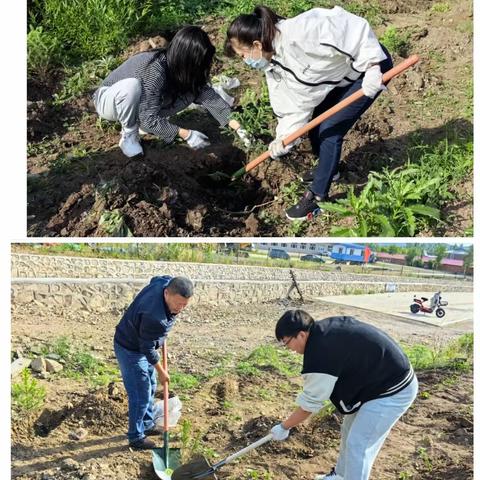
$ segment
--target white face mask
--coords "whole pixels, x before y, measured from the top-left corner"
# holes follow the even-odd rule
[[[252,48],[250,52],[250,56],[244,59],[245,63],[252,68],[260,70],[264,70],[270,63],[269,61],[262,56],[258,59],[253,59],[251,56]]]

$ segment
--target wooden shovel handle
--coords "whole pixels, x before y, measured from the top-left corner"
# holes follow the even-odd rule
[[[363,96],[364,94],[362,88],[348,97],[318,116],[302,127],[283,139],[284,146],[288,145],[327,119],[340,111]],[[383,83],[385,84],[393,78],[420,61],[418,55],[412,55],[395,67],[387,71],[383,76]],[[244,167],[244,171],[247,172],[251,170],[270,157],[270,152],[266,151],[258,157],[250,162]]]
[[[163,386],[164,406],[164,432],[168,432],[168,407],[169,393],[169,389],[168,382],[164,382]],[[167,359],[167,342],[165,338],[162,349],[163,369],[164,367],[165,372],[168,372]]]

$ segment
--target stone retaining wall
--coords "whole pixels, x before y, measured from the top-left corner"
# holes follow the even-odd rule
[[[250,266],[153,261],[122,260],[25,254],[12,254],[11,273],[13,278],[43,278],[48,277],[61,278],[122,278],[143,279],[158,275],[183,275],[195,280],[238,280],[261,281],[279,281],[290,282],[289,268],[275,268]],[[459,278],[443,278],[439,279],[410,277],[390,275],[344,273],[340,271],[329,272],[317,270],[294,269],[298,281],[374,282],[387,282],[424,284],[429,284],[433,281],[445,285],[451,290],[451,285],[468,285],[472,288],[472,282],[463,280]]]
[[[84,310],[99,312],[125,308],[132,300],[139,290],[148,283],[150,279],[118,278],[91,279],[35,278],[13,278],[11,286],[12,305],[34,303],[43,308],[60,307],[68,308],[73,311]],[[282,281],[218,280],[196,280],[193,304],[226,305],[261,302],[277,300],[285,297],[291,283]],[[310,299],[320,296],[386,292],[386,282],[376,282],[300,281],[299,285],[305,298]],[[400,282],[396,283],[397,291],[408,291],[420,293],[424,290],[444,290],[445,284],[429,284],[428,288],[424,283]],[[471,286],[458,284],[449,286],[447,291],[471,291]],[[294,291],[291,298],[298,298],[298,294]]]

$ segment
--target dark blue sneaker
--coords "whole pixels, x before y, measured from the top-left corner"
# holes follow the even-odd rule
[[[316,197],[314,193],[310,190],[306,190],[302,197],[297,204],[293,206],[286,210],[286,215],[289,220],[303,220],[307,219],[309,220],[318,215],[322,212],[322,211],[316,202],[323,201],[318,197]]]

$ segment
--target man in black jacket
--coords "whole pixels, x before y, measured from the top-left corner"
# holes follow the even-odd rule
[[[175,323],[175,316],[185,308],[193,294],[193,284],[189,279],[182,277],[161,276],[152,278],[150,284],[143,289],[136,297],[123,316],[116,328],[114,339],[114,350],[119,364],[128,398],[129,410],[129,424],[128,435],[129,445],[135,449],[147,449],[156,448],[154,443],[145,436],[161,433],[155,427],[153,408],[157,374],[162,384],[169,381],[168,373],[163,369],[157,349],[162,346],[169,331]]]
[[[304,388],[297,398],[298,408],[285,420],[271,430],[274,440],[284,440],[288,437],[290,429],[307,419],[313,413],[317,413],[323,406],[328,398],[345,417],[342,424],[340,453],[336,465],[328,475],[318,475],[315,480],[368,480],[375,459],[392,427],[411,405],[418,391],[418,382],[408,359],[396,342],[379,329],[350,317],[330,317],[316,322],[308,313],[301,310],[289,310],[278,320],[276,327],[276,337],[284,346],[304,356],[302,374],[304,381]]]

